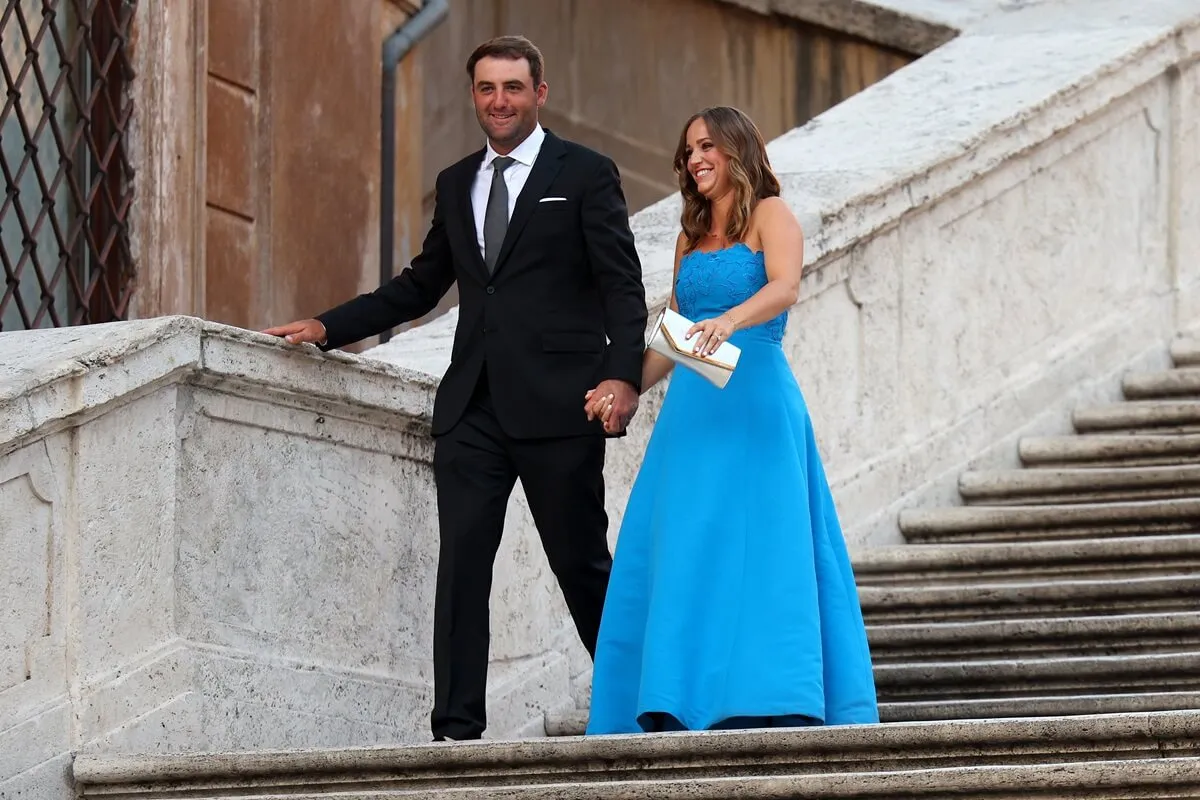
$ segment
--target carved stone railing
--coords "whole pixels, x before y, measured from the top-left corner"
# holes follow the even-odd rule
[[[431,676],[429,660],[437,537],[428,430],[435,380],[392,365],[283,346],[273,338],[181,317],[145,321],[0,335],[0,606],[0,774],[41,798],[56,796],[70,751],[314,746],[332,741],[394,743],[427,737]],[[544,709],[570,704],[572,667],[551,599],[552,576],[536,551],[522,549],[499,557],[490,707],[495,734],[539,733]]]

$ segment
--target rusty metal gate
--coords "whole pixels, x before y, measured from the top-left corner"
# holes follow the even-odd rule
[[[132,76],[128,43],[136,0],[0,0],[0,41],[5,94],[0,112],[0,164],[6,189],[0,205],[0,258],[4,278],[0,300],[0,331],[84,324],[124,319],[134,287],[128,225],[133,183],[126,142],[132,108],[127,88]]]

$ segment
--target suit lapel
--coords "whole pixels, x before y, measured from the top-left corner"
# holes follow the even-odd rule
[[[472,195],[475,180],[486,151],[482,149],[468,159],[460,175],[456,176],[454,183],[456,211],[463,229],[469,263],[484,283],[488,282],[490,278],[486,265],[478,246]]]
[[[566,153],[562,140],[547,130],[543,143],[524,186],[515,205],[496,264],[495,272],[499,273],[522,231],[545,192],[562,167],[562,160]]]

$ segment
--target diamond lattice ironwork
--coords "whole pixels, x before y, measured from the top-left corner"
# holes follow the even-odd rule
[[[0,166],[6,190],[0,205],[0,257],[4,278],[0,300],[0,331],[93,323],[125,318],[134,285],[128,230],[134,176],[125,144],[133,107],[127,89],[132,76],[128,44],[136,0],[0,0],[0,66],[6,91],[0,114]]]

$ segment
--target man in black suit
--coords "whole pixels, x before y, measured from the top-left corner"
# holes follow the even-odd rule
[[[610,569],[603,476],[606,427],[595,415],[604,401],[585,404],[585,393],[609,400],[608,429],[622,430],[637,409],[647,312],[641,273],[617,167],[609,158],[545,131],[537,120],[547,95],[541,52],[524,37],[500,37],[478,47],[467,62],[477,117],[487,137],[487,146],[446,169],[437,177],[434,216],[421,253],[392,281],[316,317],[267,330],[293,343],[310,342],[328,350],[358,341],[428,313],[457,279],[461,303],[451,362],[437,392],[432,427],[441,542],[435,603],[434,647],[435,697],[431,721],[434,739],[478,739],[486,727],[485,694],[489,644],[489,602],[494,560],[502,534],[506,504],[519,477],[547,555],[584,645],[593,656]]]

